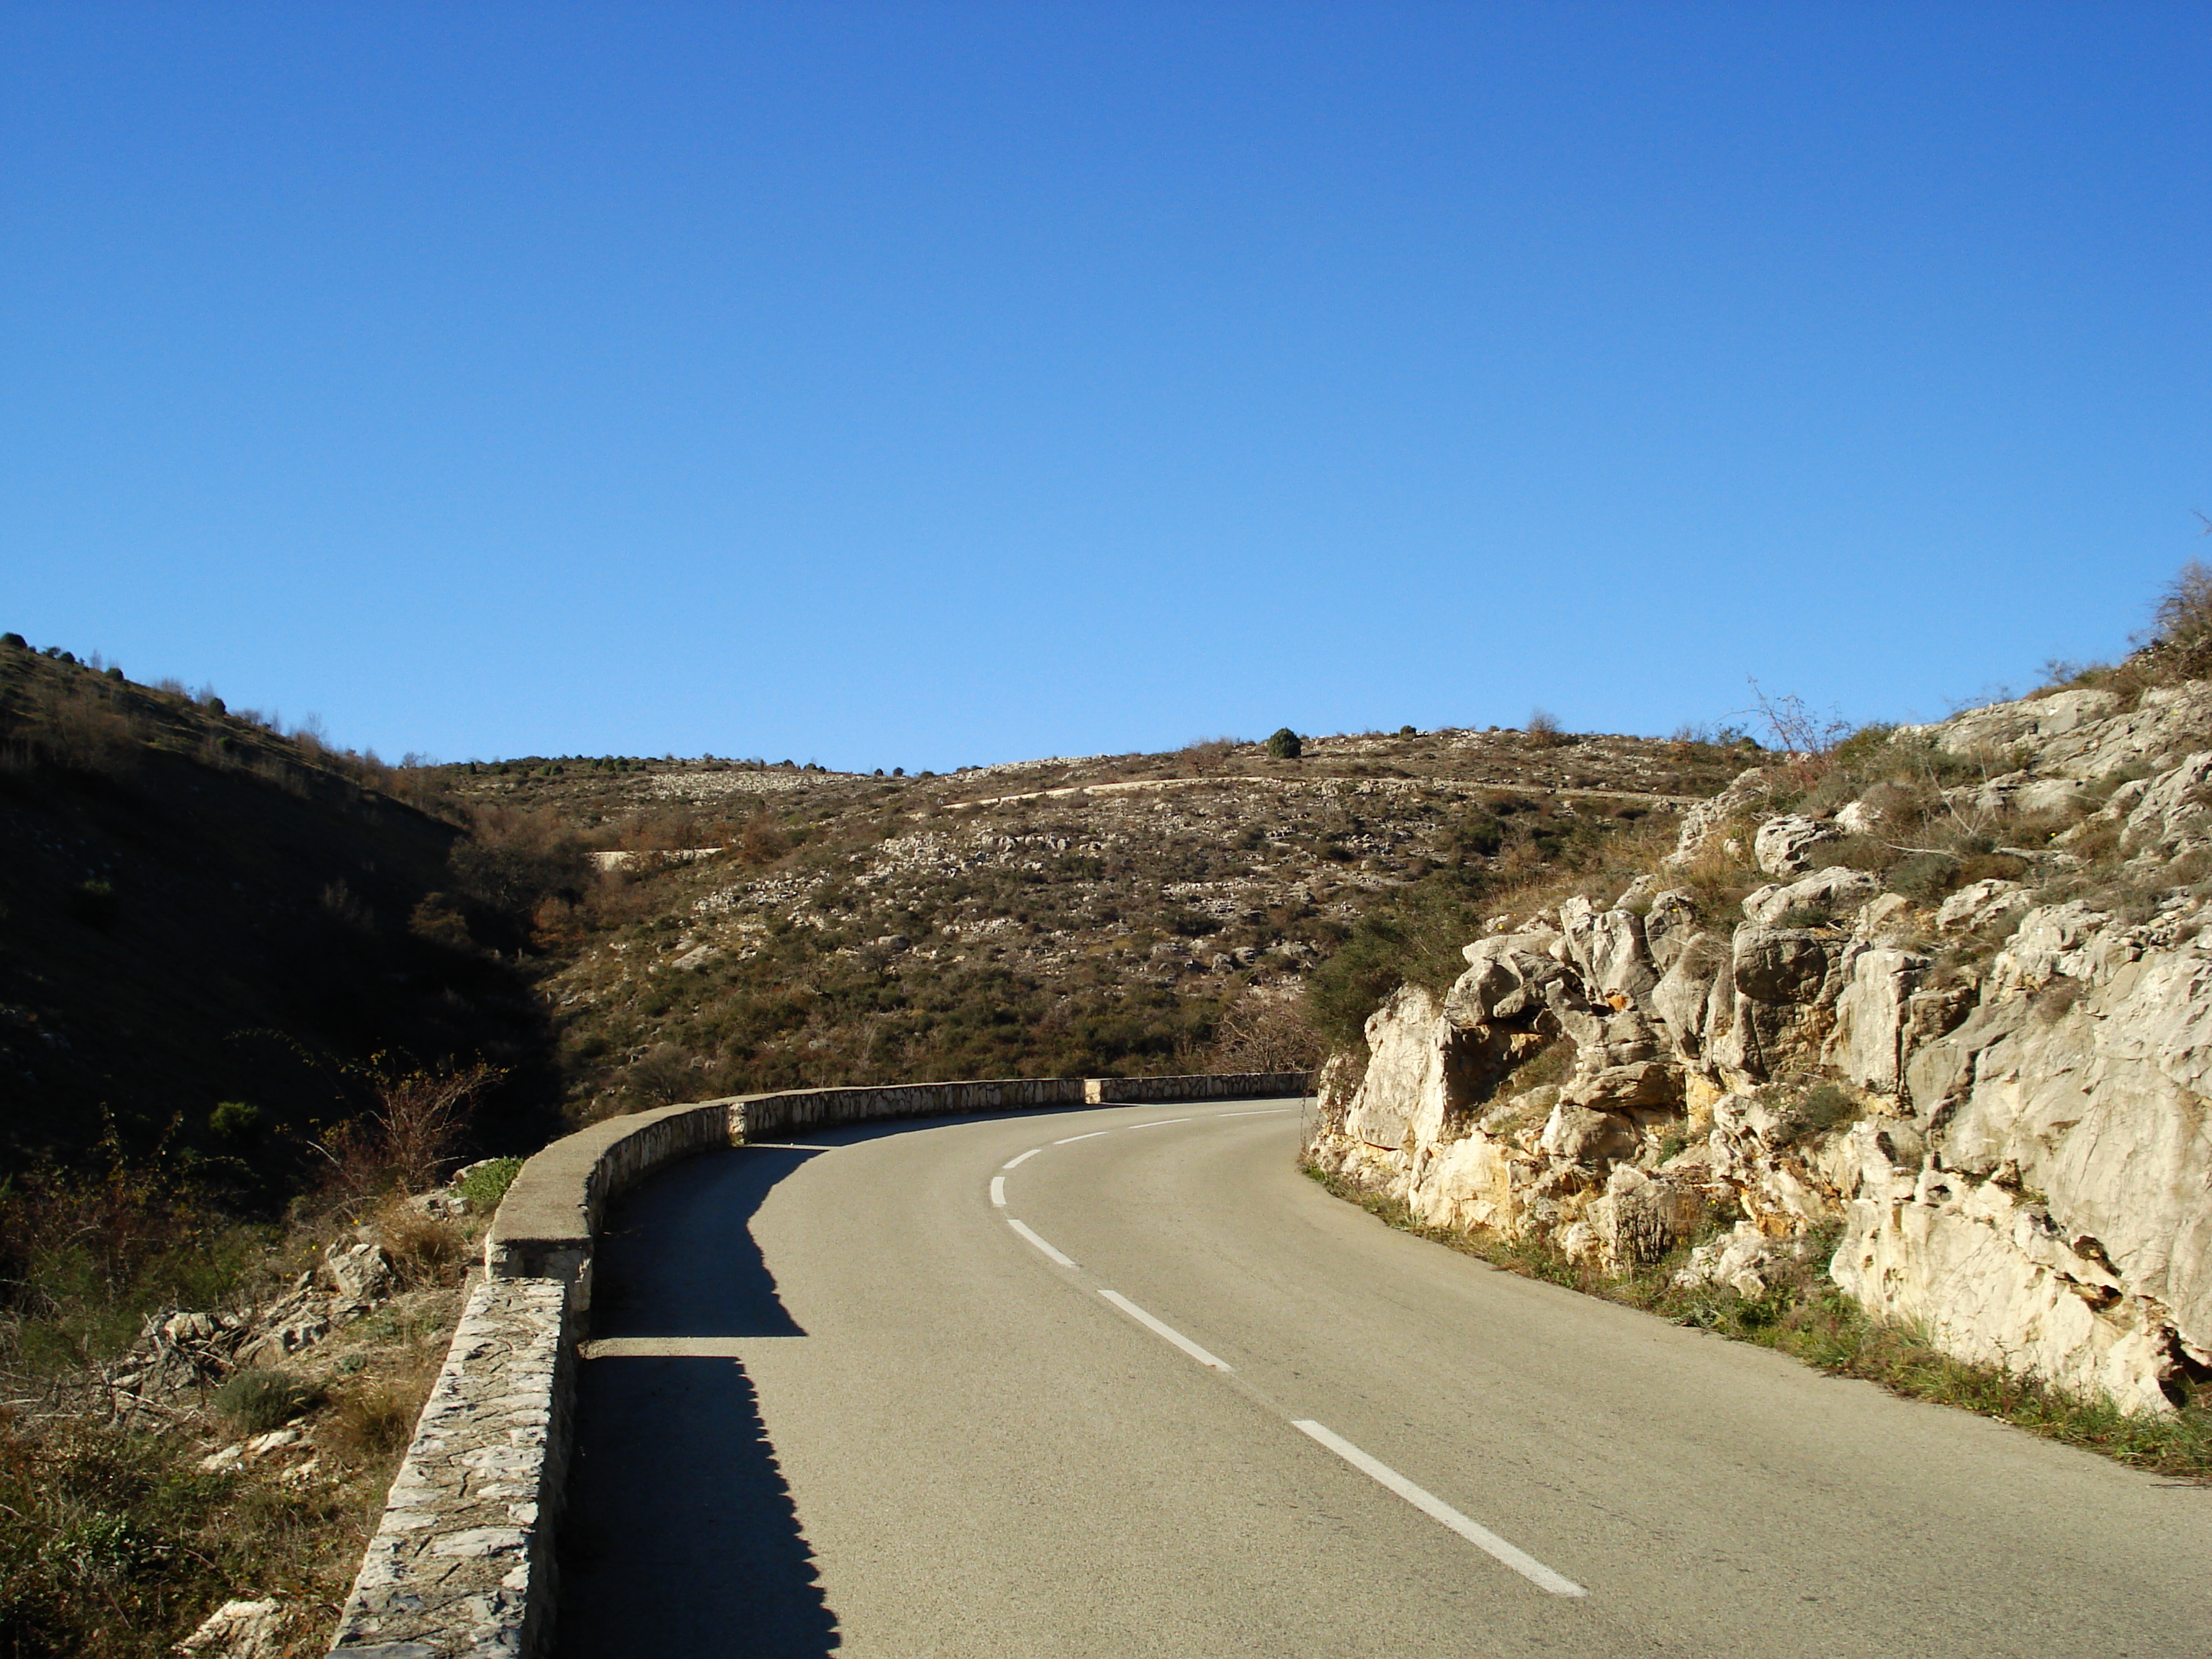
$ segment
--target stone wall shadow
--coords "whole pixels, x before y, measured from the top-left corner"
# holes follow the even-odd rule
[[[552,1641],[560,1659],[606,1659],[648,1653],[807,1659],[837,1649],[839,1633],[743,1364],[735,1357],[633,1353],[587,1358],[580,1367],[574,1442],[560,1540],[560,1607]],[[813,1149],[757,1147],[690,1158],[645,1183],[611,1213],[595,1259],[592,1339],[804,1337],[782,1305],[747,1224],[773,1185],[815,1153]]]

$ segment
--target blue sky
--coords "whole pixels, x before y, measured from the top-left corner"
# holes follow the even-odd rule
[[[711,753],[908,769],[1174,745],[1205,734],[1519,723],[1540,704],[1572,729],[1663,732],[1745,708],[1750,678],[1853,718],[1936,717],[1995,684],[2032,684],[2044,659],[2121,652],[2211,511],[2212,9],[2148,5],[65,5],[0,10],[0,627],[325,724],[333,739],[392,754]]]

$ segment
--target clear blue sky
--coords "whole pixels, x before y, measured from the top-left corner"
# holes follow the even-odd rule
[[[707,752],[908,769],[1176,744],[1200,735],[1521,722],[1540,703],[1571,728],[1662,732],[1745,707],[1747,677],[1856,718],[1938,715],[1994,682],[2028,686],[2044,659],[2120,652],[2212,506],[2212,7],[1996,4],[1000,5],[66,4],[0,10],[0,628],[325,724],[337,742],[438,755]]]

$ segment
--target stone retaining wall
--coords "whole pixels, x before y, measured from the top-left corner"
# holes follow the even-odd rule
[[[679,1105],[610,1120],[555,1142],[527,1161],[494,1218],[485,1241],[485,1279],[473,1290],[341,1620],[332,1659],[534,1659],[543,1645],[555,1601],[553,1542],[568,1454],[575,1347],[589,1314],[592,1244],[609,1200],[661,1166],[694,1152],[829,1125],[891,1119],[1103,1104],[1284,1097],[1308,1091],[1307,1073],[1252,1073],[1133,1079],[1022,1079],[786,1091]]]

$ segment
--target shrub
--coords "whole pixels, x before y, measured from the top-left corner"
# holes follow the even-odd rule
[[[343,1395],[335,1403],[326,1423],[319,1427],[316,1438],[347,1462],[365,1462],[387,1457],[407,1447],[422,1407],[421,1390],[396,1381],[383,1381]]]
[[[1926,900],[1939,896],[1954,884],[1960,868],[1960,861],[1944,854],[1926,852],[1908,856],[1890,872],[1887,882],[1890,889],[1906,896]]]
[[[376,1235],[404,1283],[410,1288],[452,1282],[454,1270],[468,1258],[468,1243],[462,1232],[450,1222],[428,1215],[402,1202],[387,1206],[376,1218]]]
[[[243,1101],[226,1101],[218,1103],[210,1115],[209,1127],[211,1133],[220,1139],[233,1141],[246,1139],[258,1130],[263,1121],[263,1113],[258,1106]]]
[[[281,1370],[250,1368],[236,1371],[213,1395],[213,1408],[242,1434],[258,1434],[275,1429],[307,1411],[316,1401],[314,1393],[303,1380]]]
[[[2212,568],[2193,558],[2183,566],[2160,599],[2153,611],[2157,646],[2179,670],[2188,672],[2212,655]]]
[[[28,650],[27,642],[21,634],[10,631],[4,634],[0,634],[0,647],[17,650]]]
[[[1303,741],[1297,733],[1286,726],[1279,729],[1267,739],[1267,750],[1270,757],[1278,759],[1293,759],[1300,757],[1303,752]]]
[[[84,925],[103,932],[111,930],[119,919],[119,905],[112,883],[94,878],[76,884],[66,895],[65,907],[71,918]]]
[[[496,1209],[524,1164],[523,1158],[508,1157],[485,1160],[469,1168],[457,1184],[456,1191],[468,1201],[472,1213],[488,1215]]]
[[[1820,1083],[1808,1091],[1799,1106],[1799,1115],[1811,1133],[1826,1133],[1858,1117],[1863,1110],[1862,1103],[1834,1083]]]
[[[1214,738],[1194,739],[1184,747],[1182,755],[1192,769],[1201,772],[1212,771],[1226,763],[1236,748],[1237,740],[1232,737],[1222,736]]]
[[[1548,711],[1540,707],[1532,710],[1524,727],[1525,735],[1534,746],[1544,748],[1558,746],[1568,741],[1566,735],[1562,730],[1556,718]]]

